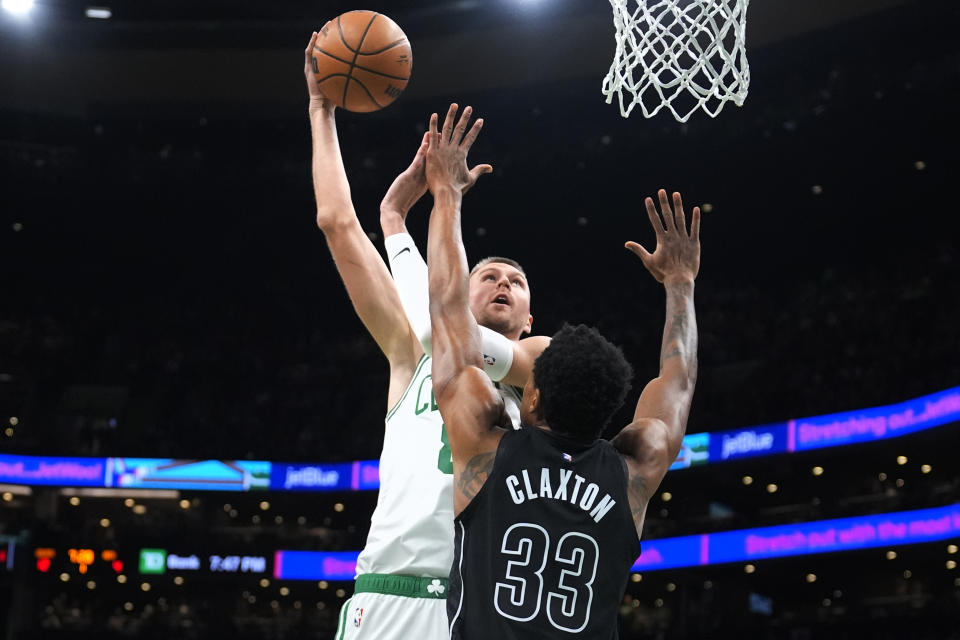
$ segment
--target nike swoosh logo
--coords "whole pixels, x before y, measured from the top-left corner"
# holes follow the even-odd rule
[[[399,252],[394,256],[393,256],[392,260],[396,260],[399,256],[405,252],[411,251],[409,247],[406,247]]]

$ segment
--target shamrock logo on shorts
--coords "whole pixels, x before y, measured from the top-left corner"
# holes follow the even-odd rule
[[[430,585],[427,586],[428,593],[433,594],[441,595],[445,592],[445,587],[441,583],[440,579],[433,579]]]

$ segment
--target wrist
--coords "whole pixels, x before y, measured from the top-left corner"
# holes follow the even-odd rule
[[[308,113],[312,116],[319,114],[320,115],[333,117],[336,107],[329,99],[322,97],[311,96],[309,102],[308,109]]]
[[[435,204],[440,206],[447,205],[458,207],[462,200],[462,192],[451,184],[444,184],[435,189],[431,189],[434,198]]]
[[[390,207],[381,207],[380,214],[380,226],[385,236],[408,232],[405,225],[405,214],[396,208]]]
[[[662,282],[664,286],[683,285],[693,285],[695,280],[691,274],[672,274],[665,276]]]

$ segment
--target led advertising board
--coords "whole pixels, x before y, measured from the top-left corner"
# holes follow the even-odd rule
[[[107,458],[81,458],[22,456],[0,454],[0,483],[31,485],[40,485],[96,487],[104,487],[107,481],[108,463]]]
[[[270,474],[270,463],[265,461],[187,460],[143,458],[112,458],[112,486],[134,489],[165,489],[231,491],[245,491],[269,488]]]
[[[789,434],[788,451],[798,451],[851,444],[895,437],[960,420],[960,386],[930,395],[887,406],[792,420],[788,423]]]
[[[139,573],[161,575],[167,573],[199,572],[217,574],[243,574],[258,575],[268,573],[268,561],[266,555],[209,554],[195,553],[169,553],[166,549],[142,548],[139,555]]]
[[[950,506],[912,511],[820,521],[815,522],[643,541],[641,556],[633,566],[633,571],[649,571],[675,568],[761,560],[776,557],[846,551],[873,547],[931,542],[960,537],[960,504]],[[274,576],[279,579],[298,580],[353,580],[358,552],[281,551],[275,553]]]
[[[375,490],[379,488],[379,461],[368,460],[345,463],[274,463],[263,461],[181,460],[144,458],[77,458],[0,455],[0,483],[141,489],[147,488],[216,491],[274,490],[279,491],[352,491]],[[681,450],[670,470],[683,469],[711,463],[885,439],[960,421],[960,386],[892,405],[719,432],[689,434],[683,438]]]

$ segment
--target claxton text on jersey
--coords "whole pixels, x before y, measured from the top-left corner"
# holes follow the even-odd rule
[[[535,491],[529,470],[523,469],[519,475],[514,474],[507,476],[505,480],[508,491],[514,503],[519,505],[528,500],[543,498],[565,501],[577,506],[589,514],[597,523],[606,515],[615,504],[615,500],[606,492],[598,503],[597,500],[600,490],[598,485],[571,470],[565,469],[542,467],[539,476],[539,489]]]

